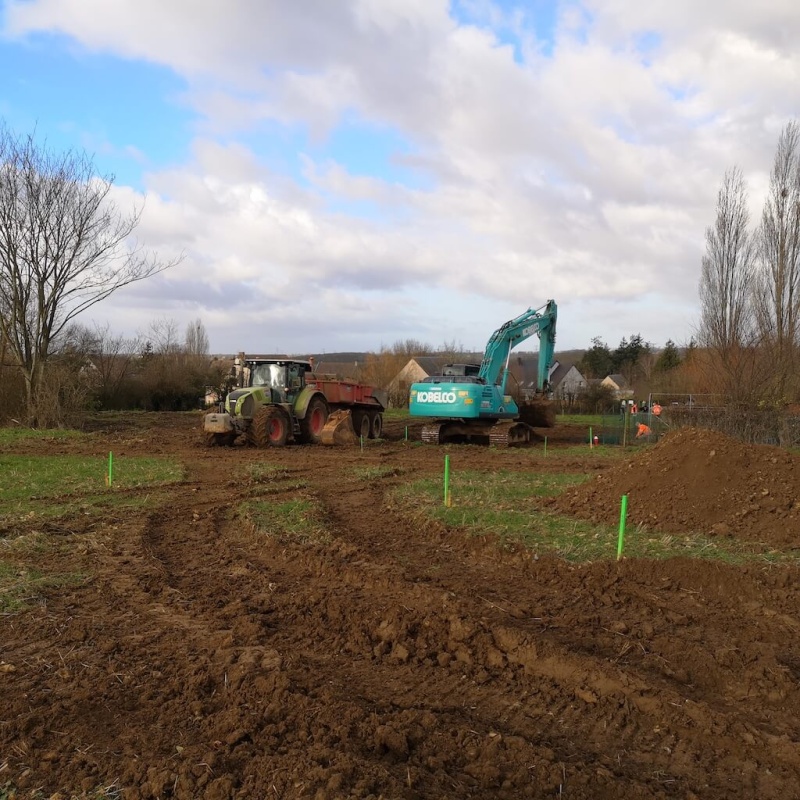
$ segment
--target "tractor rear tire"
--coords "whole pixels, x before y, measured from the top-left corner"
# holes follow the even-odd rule
[[[286,445],[291,431],[291,421],[283,408],[277,405],[265,405],[256,410],[249,432],[251,442],[260,448],[275,447],[281,447]]]
[[[299,421],[301,433],[302,441],[311,444],[318,444],[321,442],[322,432],[328,419],[329,413],[327,403],[320,397],[318,396],[311,399],[308,405],[304,418]]]
[[[380,439],[382,434],[383,426],[383,420],[381,412],[371,412],[369,416],[369,438],[374,439]]]
[[[354,408],[351,412],[353,428],[357,438],[364,439],[370,438],[371,424],[370,418],[367,412],[355,409]]]

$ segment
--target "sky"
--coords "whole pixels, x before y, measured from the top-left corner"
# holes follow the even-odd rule
[[[114,175],[113,195],[120,208],[143,207],[137,241],[166,261],[181,256],[178,266],[121,290],[80,317],[127,335],[142,333],[156,320],[173,321],[180,329],[200,318],[215,353],[375,351],[409,339],[479,351],[500,324],[553,298],[558,305],[557,350],[589,347],[595,336],[614,347],[635,333],[659,348],[669,339],[683,345],[695,334],[699,315],[698,288],[705,230],[714,221],[716,198],[726,168],[741,167],[749,186],[752,215],[759,217],[779,132],[800,110],[800,13],[795,0],[573,0],[169,0],[0,0],[0,116],[15,133],[33,132],[51,148],[88,151],[101,175]]]

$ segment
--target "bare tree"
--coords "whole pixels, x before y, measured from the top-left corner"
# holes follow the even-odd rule
[[[718,377],[719,391],[734,396],[751,390],[752,386],[743,373],[744,364],[752,357],[752,349],[755,344],[755,329],[752,303],[755,278],[755,245],[749,228],[748,195],[741,169],[735,167],[726,172],[717,198],[716,221],[706,232],[706,250],[703,258],[700,284],[701,318],[699,336],[701,345],[713,353],[713,365]]]
[[[757,297],[757,317],[773,367],[773,387],[779,396],[786,394],[794,378],[797,346],[800,335],[800,125],[794,121],[786,125],[780,135],[770,177],[769,192],[764,208],[758,235],[759,277]]]
[[[748,196],[743,176],[738,167],[726,171],[717,199],[717,214],[715,224],[706,230],[706,251],[702,261],[700,295],[702,312],[701,321],[702,345],[725,351],[750,344],[752,340],[752,308],[750,303],[754,276],[754,247],[749,228]]]
[[[140,334],[140,338],[146,340],[151,346],[154,353],[164,356],[169,355],[183,355],[185,349],[178,332],[178,323],[172,318],[161,317],[152,321],[145,334]]]
[[[102,326],[95,324],[94,329],[94,342],[91,352],[91,359],[98,376],[98,397],[101,407],[119,407],[121,391],[127,380],[131,377],[136,358],[141,349],[141,340],[137,337],[130,338],[112,333],[109,324]]]
[[[188,324],[185,336],[185,350],[188,355],[193,356],[207,356],[209,352],[209,340],[203,322],[198,318]]]
[[[52,346],[74,318],[122,287],[160,272],[177,262],[163,262],[143,252],[130,238],[139,224],[141,209],[125,214],[110,199],[113,177],[97,175],[91,158],[82,152],[70,151],[58,154],[36,140],[34,135],[16,136],[0,122],[0,326],[10,354],[24,377],[28,422],[37,423],[37,407]]]

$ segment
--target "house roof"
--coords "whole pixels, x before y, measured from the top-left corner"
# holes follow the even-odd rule
[[[417,356],[412,358],[428,376],[441,374],[441,371],[445,364],[454,362],[452,357],[432,356]]]
[[[615,385],[621,389],[626,388],[631,388],[627,380],[623,375],[616,373],[607,375],[606,380],[611,380]]]
[[[313,368],[316,375],[333,375],[340,379],[351,379],[357,376],[358,371],[361,365],[353,361],[343,361],[322,360],[313,362]]]
[[[562,364],[559,362],[553,362],[557,365],[550,375],[550,387],[556,389],[566,376],[568,372],[572,369],[572,365],[566,364]]]

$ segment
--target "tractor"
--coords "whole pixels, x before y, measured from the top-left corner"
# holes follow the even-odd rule
[[[206,414],[203,421],[204,436],[207,446],[230,446],[243,434],[248,442],[258,447],[280,447],[292,442],[315,444],[343,444],[361,438],[380,438],[386,398],[380,390],[356,382],[314,375],[312,361],[298,360],[288,357],[246,357],[242,353],[234,361],[233,375],[238,386],[227,395],[219,410]]]

